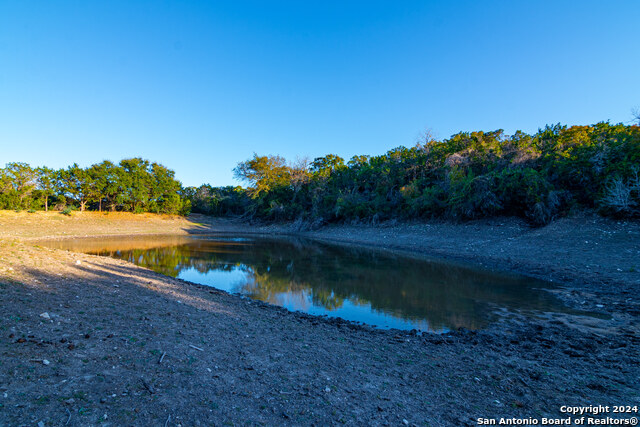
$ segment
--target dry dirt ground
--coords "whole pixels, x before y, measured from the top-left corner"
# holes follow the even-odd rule
[[[457,224],[441,223],[370,226],[335,226],[304,232],[297,226],[260,226],[195,216],[189,219],[117,214],[75,213],[70,217],[58,214],[0,212],[0,425],[142,425],[169,426],[214,425],[476,425],[479,417],[568,417],[559,411],[562,405],[640,405],[640,349],[638,292],[640,263],[640,225],[587,216],[561,220],[541,229],[531,229],[512,219]],[[531,319],[506,318],[486,331],[462,331],[441,335],[376,330],[343,322],[299,314],[190,283],[172,279],[122,261],[44,248],[34,238],[119,234],[179,234],[211,232],[295,233],[305,236],[452,258],[501,269],[513,270],[562,282],[561,296],[570,304],[599,311],[608,318],[602,320],[565,316]],[[624,418],[634,415],[600,414]]]

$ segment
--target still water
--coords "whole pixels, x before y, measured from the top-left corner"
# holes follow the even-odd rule
[[[423,260],[384,251],[347,247],[294,238],[268,238],[252,236],[229,237],[221,236],[170,236],[146,237],[85,239],[69,241],[48,242],[47,246],[122,259],[166,275],[217,288],[281,306],[290,310],[339,317],[383,328],[414,329],[441,332],[462,327],[469,329],[481,329],[496,320],[498,312],[534,314],[545,312],[569,312],[562,303],[540,288],[551,288],[553,284],[516,276],[499,274],[449,263]]]

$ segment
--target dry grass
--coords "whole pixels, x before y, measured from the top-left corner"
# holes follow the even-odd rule
[[[33,213],[8,211],[0,211],[0,239],[17,239],[25,240],[43,238],[53,238],[75,236],[86,236],[152,234],[186,234],[201,227],[200,225],[185,218],[178,216],[151,214],[136,214],[120,212],[73,212],[69,217],[58,212],[37,212]]]

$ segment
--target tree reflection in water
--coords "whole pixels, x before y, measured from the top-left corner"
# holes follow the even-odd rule
[[[48,245],[71,250],[119,258],[172,277],[179,277],[189,271],[188,280],[207,284],[206,276],[241,272],[240,279],[231,290],[259,300],[285,306],[290,309],[337,316],[380,326],[423,329],[439,331],[458,328],[481,329],[496,318],[496,309],[530,312],[569,312],[565,307],[548,293],[538,289],[552,284],[519,277],[509,276],[442,262],[431,262],[381,251],[345,247],[292,238],[226,238],[222,236],[174,237],[87,239],[70,242],[55,242]]]

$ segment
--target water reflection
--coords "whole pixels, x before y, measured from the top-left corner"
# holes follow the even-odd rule
[[[198,237],[173,237],[86,239],[69,242],[52,242],[49,246],[122,259],[166,275],[211,286],[296,310],[345,318],[385,328],[415,329],[441,331],[458,328],[481,329],[495,319],[495,310],[499,308],[515,311],[546,311],[567,312],[566,308],[549,294],[536,288],[550,286],[546,283],[443,263],[425,261],[378,251],[342,247],[298,239],[228,238],[218,236]]]

